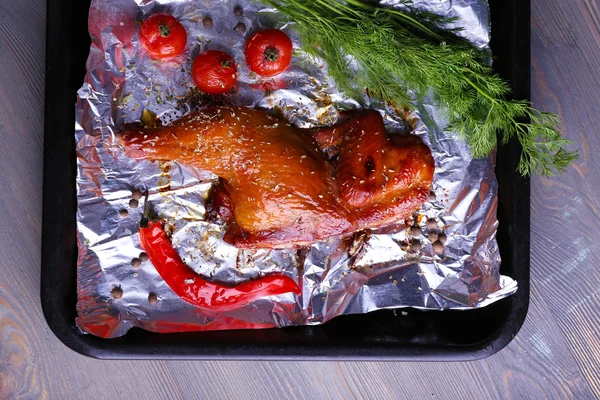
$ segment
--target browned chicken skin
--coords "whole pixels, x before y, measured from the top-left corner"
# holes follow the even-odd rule
[[[136,129],[130,126],[123,130],[122,141],[129,156],[136,159],[171,160],[213,172],[221,178],[211,193],[207,208],[215,211],[230,225],[224,239],[240,248],[281,248],[302,246],[337,235],[347,234],[361,229],[377,227],[404,219],[426,200],[431,187],[434,165],[429,148],[414,136],[399,137],[393,142],[388,138],[381,116],[375,111],[356,112],[334,127],[303,130],[293,127],[284,120],[261,111],[240,107],[219,107],[190,114],[165,127],[154,129]],[[339,155],[337,162],[330,161],[323,152],[324,148],[334,148]]]

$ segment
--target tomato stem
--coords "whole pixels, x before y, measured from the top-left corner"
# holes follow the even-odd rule
[[[267,61],[273,62],[276,61],[279,57],[279,53],[276,48],[271,48],[273,47],[266,49],[264,53],[266,62]]]
[[[168,25],[160,24],[158,27],[159,32],[162,37],[168,37],[170,34],[170,28]]]

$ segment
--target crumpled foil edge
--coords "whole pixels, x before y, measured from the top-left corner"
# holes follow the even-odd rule
[[[431,310],[482,308],[517,291],[517,282],[499,274],[500,258],[496,238],[497,183],[494,173],[494,157],[473,160],[465,141],[446,131],[445,113],[426,98],[404,119],[392,108],[365,97],[356,101],[338,92],[327,74],[326,64],[295,51],[293,67],[275,80],[261,80],[243,68],[243,43],[257,29],[274,26],[286,30],[297,46],[298,38],[276,12],[252,2],[165,0],[93,0],[88,21],[92,43],[85,82],[79,91],[76,112],[78,235],[77,325],[82,332],[104,337],[119,337],[135,326],[156,332],[282,327],[301,324],[316,325],[343,314],[366,313],[374,310],[407,307]],[[268,109],[279,108],[295,126],[304,127],[334,123],[340,109],[367,107],[381,111],[389,131],[406,131],[409,120],[411,131],[431,147],[436,162],[434,194],[409,223],[420,228],[421,234],[414,236],[402,220],[395,226],[372,231],[365,242],[348,244],[347,240],[332,238],[303,250],[238,250],[223,241],[224,226],[204,221],[204,201],[215,176],[175,163],[157,163],[129,160],[115,144],[115,134],[121,124],[139,120],[144,109],[154,111],[165,124],[193,109],[194,98],[188,95],[193,86],[189,72],[192,58],[203,48],[224,49],[234,56],[240,73],[238,92],[229,98],[230,103]],[[133,190],[150,191],[150,201],[160,216],[174,225],[173,243],[183,260],[200,274],[222,282],[239,283],[277,270],[302,283],[303,296],[287,295],[263,299],[219,315],[209,315],[179,299],[164,282],[148,260],[135,269],[131,262],[142,253],[137,234],[143,202],[131,206]],[[138,21],[153,12],[168,11],[181,21],[188,33],[188,46],[183,56],[167,64],[150,61],[137,46]],[[415,5],[446,16],[459,17],[466,37],[479,47],[486,47],[489,41],[488,6],[486,0],[417,0]],[[447,235],[443,256],[436,255],[427,237],[431,230]],[[214,19],[213,30],[202,28],[202,18],[208,14]],[[234,16],[231,10],[239,4],[244,10],[244,16]],[[110,294],[118,286],[123,296],[115,300]],[[421,249],[410,250],[410,242],[419,241]],[[351,246],[358,246],[357,254],[349,255]],[[149,300],[150,292],[157,296],[154,305]],[[245,23],[246,32],[234,28]],[[437,222],[432,230],[427,221]]]

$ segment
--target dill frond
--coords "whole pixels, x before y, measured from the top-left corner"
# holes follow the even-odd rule
[[[305,53],[322,58],[328,65],[330,75],[342,91],[355,98],[367,89],[370,96],[401,106],[409,106],[413,100],[411,92],[420,98],[432,92],[437,103],[447,109],[452,128],[467,140],[475,157],[485,157],[495,148],[498,133],[503,144],[514,138],[520,141],[523,150],[517,170],[524,176],[536,173],[546,176],[565,171],[569,163],[578,158],[578,152],[568,150],[570,142],[562,137],[556,127],[561,121],[556,114],[541,112],[531,107],[529,102],[508,99],[511,93],[508,83],[495,74],[489,65],[489,54],[456,35],[458,29],[450,30],[444,27],[453,20],[413,8],[410,0],[402,0],[403,10],[381,6],[377,1],[347,0],[262,0],[293,20],[301,36]],[[351,56],[359,66],[356,71],[350,66],[347,56]]]

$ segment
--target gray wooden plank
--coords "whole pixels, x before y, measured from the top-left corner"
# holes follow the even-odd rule
[[[598,325],[600,305],[600,270],[596,267],[600,262],[600,250],[594,243],[600,236],[599,166],[600,134],[598,127],[598,106],[600,102],[600,4],[596,0],[558,1],[545,2],[534,0],[532,4],[533,86],[532,99],[539,106],[559,113],[563,120],[563,134],[579,145],[581,158],[568,173],[551,179],[534,178],[532,190],[532,279],[539,284],[540,290],[547,302],[551,317],[557,324],[570,347],[570,351],[595,395],[600,397],[600,329]]]

